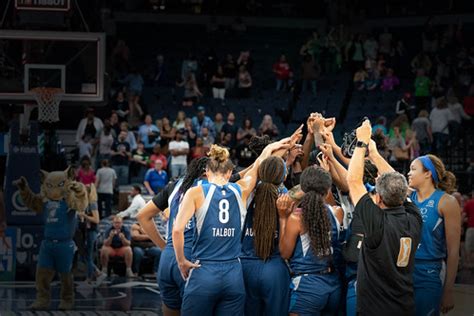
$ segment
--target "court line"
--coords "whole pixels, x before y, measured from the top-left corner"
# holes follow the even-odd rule
[[[158,294],[162,294],[161,293],[160,291],[149,287],[145,287],[145,289]]]
[[[115,296],[107,297],[101,297],[86,299],[76,299],[73,301],[77,302],[96,301],[110,300],[114,300],[121,299],[127,297],[127,294],[122,292],[118,292],[119,295]],[[22,299],[16,299],[0,300],[0,302],[6,302],[25,301],[34,301],[34,298],[28,299],[24,298]],[[59,299],[51,299],[52,302],[58,302],[61,300]]]

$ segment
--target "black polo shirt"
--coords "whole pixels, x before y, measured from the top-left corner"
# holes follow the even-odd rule
[[[401,207],[382,209],[375,204],[367,193],[360,200],[355,207],[355,211],[363,224],[365,236],[359,259],[357,275],[357,308],[360,315],[382,315],[386,316],[395,315],[399,316],[406,315],[414,315],[415,307],[412,275],[414,266],[414,256],[421,237],[421,230],[422,220],[418,210],[412,203],[407,202]]]

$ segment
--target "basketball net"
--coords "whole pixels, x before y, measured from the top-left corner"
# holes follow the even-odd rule
[[[59,121],[59,105],[65,92],[59,88],[37,87],[29,91],[35,98],[37,102],[38,106],[38,122],[44,122],[51,123]],[[29,113],[30,114],[33,107],[30,106]],[[25,115],[27,115],[26,110],[27,107],[25,107]]]

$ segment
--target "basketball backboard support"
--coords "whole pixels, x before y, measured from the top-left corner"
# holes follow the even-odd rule
[[[101,102],[104,98],[105,48],[105,34],[99,33],[40,31],[0,30],[0,100],[15,103],[20,103],[24,101],[33,101],[34,97],[29,91],[34,88],[39,87],[61,88],[64,92],[63,101],[80,102]]]

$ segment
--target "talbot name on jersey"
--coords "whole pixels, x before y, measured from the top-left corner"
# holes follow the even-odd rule
[[[235,228],[212,228],[214,237],[234,237],[235,233]]]

